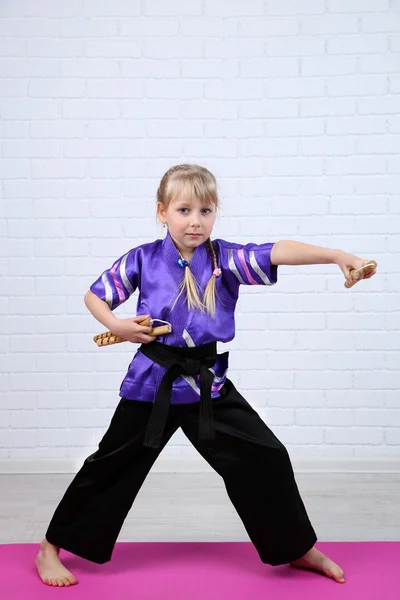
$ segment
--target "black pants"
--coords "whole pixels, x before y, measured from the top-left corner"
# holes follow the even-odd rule
[[[263,562],[272,565],[284,564],[298,559],[313,547],[317,539],[300,496],[287,450],[254,410],[238,392],[228,379],[221,391],[221,397],[212,400],[216,436],[214,440],[198,441],[199,403],[184,405],[171,405],[161,447],[157,449],[144,447],[143,442],[147,424],[152,407],[151,403],[121,399],[97,451],[88,457],[66,491],[51,520],[46,535],[48,542],[93,562],[101,564],[110,561],[114,546],[125,519],[148,473],[164,446],[179,427],[209,464],[223,479],[228,494],[251,539]]]

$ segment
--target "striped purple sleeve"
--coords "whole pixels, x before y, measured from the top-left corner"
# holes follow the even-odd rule
[[[101,299],[107,303],[111,310],[113,310],[126,301],[134,292],[138,285],[140,268],[139,261],[139,254],[136,249],[132,249],[127,253],[114,262],[111,268],[104,271],[100,277],[90,286],[90,290]]]
[[[250,243],[246,245],[231,243],[223,241],[220,245],[222,269],[228,274],[232,281],[232,275],[236,284],[249,285],[263,285],[270,286],[277,283],[277,266],[271,264],[271,251],[274,243],[270,243],[258,244]]]

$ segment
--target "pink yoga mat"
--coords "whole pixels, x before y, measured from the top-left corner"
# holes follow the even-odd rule
[[[133,543],[121,542],[116,544],[111,562],[101,565],[95,564],[62,550],[60,554],[63,563],[78,578],[78,585],[58,588],[43,584],[37,573],[34,561],[40,544],[0,544],[0,600],[45,600],[63,597],[69,600],[178,600],[246,600],[400,600],[400,542],[317,542],[316,547],[342,567],[347,583],[339,584],[322,575],[309,571],[296,569],[287,565],[272,567],[261,562],[251,542],[217,542]]]

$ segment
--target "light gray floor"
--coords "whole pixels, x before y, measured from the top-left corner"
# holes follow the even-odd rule
[[[248,541],[248,536],[227,495],[221,478],[215,473],[150,473],[143,486],[124,524],[118,541]],[[296,475],[297,484],[314,528],[320,541],[400,541],[400,474],[302,474]],[[10,475],[0,475],[0,543],[40,542],[44,535],[49,521],[66,488],[73,478],[73,474],[52,474]]]

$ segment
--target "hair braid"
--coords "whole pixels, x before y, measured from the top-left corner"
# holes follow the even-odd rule
[[[171,310],[174,308],[178,300],[185,290],[186,290],[187,305],[189,310],[193,308],[197,308],[204,312],[206,308],[199,296],[200,287],[198,283],[190,269],[188,264],[184,269],[184,275],[180,285],[179,292],[172,306]],[[182,260],[184,260],[180,253],[179,253]]]
[[[213,272],[207,284],[204,294],[203,299],[203,303],[206,307],[207,311],[214,317],[216,312],[216,301],[215,303],[216,287],[215,283],[216,277],[215,270],[218,268],[217,259],[210,237],[207,241],[207,246],[210,252],[212,258],[213,266]]]

